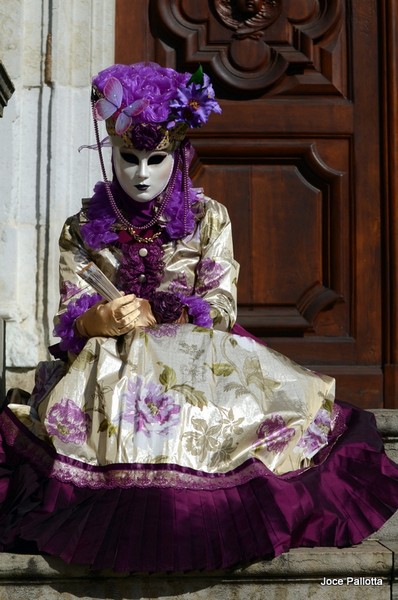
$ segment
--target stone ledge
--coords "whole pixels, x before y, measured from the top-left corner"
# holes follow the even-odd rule
[[[68,565],[55,557],[36,555],[0,554],[0,600],[56,600],[92,599],[133,600],[152,598],[169,598],[193,600],[205,600],[209,599],[228,600],[266,599],[302,600],[313,597],[321,600],[335,598],[366,600],[390,600],[392,591],[391,582],[394,578],[394,554],[398,544],[393,544],[391,548],[375,541],[367,541],[355,547],[342,549],[330,548],[305,548],[295,549],[272,560],[259,562],[244,568],[215,572],[163,575],[131,575],[119,574],[108,571],[92,572],[86,567]],[[338,587],[321,585],[325,578],[344,581]]]
[[[398,409],[369,409],[375,415],[377,427],[382,437],[386,452],[387,455],[393,460],[398,463]],[[396,539],[398,539],[398,529],[397,531]]]
[[[377,427],[381,434],[384,439],[398,439],[398,409],[370,409],[371,412],[373,412],[376,418]]]
[[[214,578],[225,580],[280,579],[321,580],[325,577],[344,577],[348,575],[359,577],[379,577],[388,579],[392,575],[393,563],[393,550],[380,542],[374,540],[364,542],[356,546],[348,548],[298,548],[269,561],[261,561],[242,568],[218,571],[185,573],[170,575],[139,575],[140,578],[155,579],[194,579],[199,577]],[[0,585],[8,581],[26,580],[84,579],[93,577],[97,579],[120,578],[137,578],[137,575],[121,574],[110,570],[94,571],[85,566],[68,565],[60,559],[47,555],[33,555],[2,553],[0,563]],[[398,551],[398,542],[393,549]]]

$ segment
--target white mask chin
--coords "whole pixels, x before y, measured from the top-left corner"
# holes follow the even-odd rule
[[[174,163],[174,157],[172,153],[163,151],[149,151],[132,149],[121,146],[113,146],[112,153],[115,172],[118,180],[123,190],[134,200],[145,203],[155,198],[164,191],[170,179]]]

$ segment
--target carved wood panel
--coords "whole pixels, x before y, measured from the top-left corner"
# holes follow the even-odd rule
[[[307,140],[263,142],[257,145],[242,141],[234,145],[233,157],[228,142],[217,141],[210,154],[206,144],[199,141],[196,145],[200,158],[193,171],[195,182],[227,204],[233,224],[237,260],[243,265],[239,286],[240,322],[260,335],[271,335],[276,332],[281,335],[325,334],[325,326],[329,334],[333,333],[331,323],[333,310],[336,304],[345,304],[345,311],[336,308],[335,335],[349,336],[349,279],[345,276],[344,265],[348,262],[349,246],[348,175],[325,163],[321,157],[317,145]],[[348,161],[348,143],[344,140],[335,145],[341,162]],[[292,256],[299,257],[306,256],[305,261],[292,261]],[[328,311],[326,327],[321,313]],[[219,157],[229,155],[227,161],[214,155],[217,150]]]
[[[344,0],[220,0],[151,0],[150,13],[154,33],[170,47],[178,47],[177,64],[188,66],[201,62],[217,81],[219,89],[227,98],[238,94],[244,97],[267,95],[328,94],[346,97],[348,90],[345,52],[347,40],[345,23],[346,13]]]
[[[382,318],[387,278],[382,233],[382,217],[389,209],[382,206],[380,187],[380,114],[379,89],[380,38],[383,31],[378,16],[396,15],[390,0],[380,0],[390,8],[379,13],[377,0],[174,0],[134,0],[134,15],[129,0],[117,0],[117,13],[120,24],[117,35],[117,61],[130,62],[146,59],[183,70],[195,71],[199,62],[211,77],[223,111],[221,116],[213,116],[205,128],[190,135],[198,154],[192,172],[195,184],[228,207],[232,219],[236,255],[241,265],[239,287],[239,322],[257,335],[264,337],[271,347],[312,368],[336,376],[338,397],[362,406],[383,406],[383,352],[390,327]],[[395,363],[389,366],[390,394],[398,388]],[[393,226],[388,227],[389,240],[393,240]],[[394,351],[386,353],[394,359]]]

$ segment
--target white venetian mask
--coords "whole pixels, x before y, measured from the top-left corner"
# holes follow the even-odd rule
[[[174,163],[174,158],[173,153],[169,152],[156,150],[151,151],[131,149],[123,146],[114,145],[112,151],[114,167],[117,178],[124,191],[133,199],[139,202],[147,202],[155,198],[164,191],[170,179]]]

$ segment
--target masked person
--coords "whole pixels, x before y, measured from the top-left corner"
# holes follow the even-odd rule
[[[103,180],[96,185],[92,198],[83,201],[82,211],[67,220],[60,238],[61,303],[55,326],[63,358],[39,365],[35,390],[24,404],[13,395],[0,417],[3,446],[0,485],[0,549],[8,551],[27,543],[70,562],[123,571],[164,572],[225,568],[274,556],[298,546],[343,546],[356,544],[382,525],[398,506],[398,468],[385,455],[371,414],[334,401],[334,380],[303,368],[235,328],[238,266],[233,257],[231,226],[226,208],[193,187],[188,172],[193,153],[186,135],[189,128],[199,127],[220,110],[208,76],[199,71],[193,76],[151,63],[113,65],[93,78],[92,106]],[[107,301],[81,274],[93,262],[117,289],[116,297]],[[107,178],[102,151],[103,145],[111,145],[113,178]],[[109,137],[101,142],[97,124],[104,119]]]

